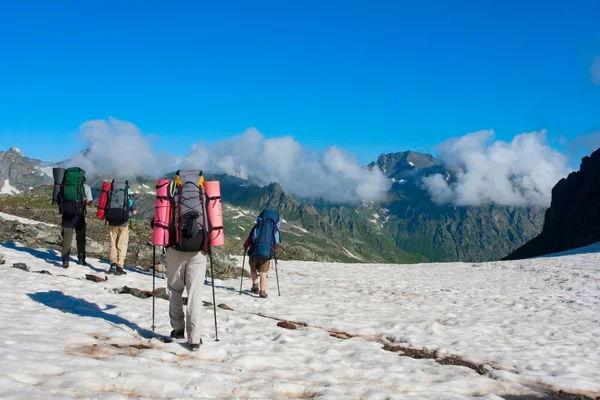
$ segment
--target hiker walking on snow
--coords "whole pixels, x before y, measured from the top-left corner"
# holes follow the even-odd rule
[[[62,214],[62,230],[61,234],[62,238],[62,268],[69,268],[71,248],[74,231],[76,236],[78,265],[87,265],[86,258],[86,222],[85,218],[86,210],[86,206],[90,206],[93,201],[91,189],[85,182],[85,171],[77,167],[73,167],[65,170],[64,177],[60,187],[60,191],[58,195],[59,213]]]
[[[276,210],[265,208],[257,218],[257,222],[251,230],[249,235],[244,245],[244,249],[248,251],[251,274],[252,286],[251,293],[258,294],[262,298],[268,297],[266,292],[267,286],[267,273],[270,268],[270,260],[276,257],[276,253],[280,239],[279,231],[280,225],[279,216]],[[260,289],[258,283],[258,276],[260,273]]]
[[[204,310],[202,299],[210,240],[210,225],[206,209],[208,199],[203,189],[204,179],[201,171],[184,169],[176,172],[174,186],[171,190],[172,198],[172,219],[169,225],[169,245],[166,250],[165,261],[167,272],[167,287],[169,291],[169,311],[170,323],[173,330],[170,336],[175,339],[182,339],[186,337],[192,351],[198,350],[202,342],[201,335],[201,323]],[[185,315],[183,308],[183,293],[184,289],[188,292],[187,305]]]
[[[131,198],[130,188],[127,180],[113,179],[108,196],[105,218],[109,226],[108,232],[110,247],[110,252],[109,257],[110,267],[106,274],[125,275],[124,264],[128,248],[129,234],[128,229],[128,224],[129,220],[132,216],[137,214],[136,206]]]

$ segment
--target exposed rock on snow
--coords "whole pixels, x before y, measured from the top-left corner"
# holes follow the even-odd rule
[[[292,323],[286,321],[282,321],[277,323],[277,326],[280,327],[291,330],[293,330],[297,329],[297,326]]]

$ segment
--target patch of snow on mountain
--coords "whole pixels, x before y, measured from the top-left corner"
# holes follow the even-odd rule
[[[17,147],[13,146],[9,151],[13,152],[23,157],[25,157],[25,156]]]
[[[360,257],[352,253],[348,250],[345,247],[341,246],[344,251],[352,258],[362,261],[364,260]]]
[[[413,166],[414,168],[414,162],[413,164],[410,160],[409,163],[408,161],[409,165]]]
[[[597,242],[590,245],[585,246],[565,251],[557,253],[535,257],[536,258],[561,257],[575,255],[585,254],[592,253],[600,253],[600,242]]]
[[[5,179],[2,188],[0,189],[0,193],[5,194],[11,194],[9,195],[19,194],[20,192],[19,190],[15,188],[10,185],[9,179]]]
[[[287,230],[282,228],[281,227],[280,232],[287,233],[300,237],[301,237],[301,234],[293,231],[291,230]]]
[[[290,226],[292,227],[299,230],[304,233],[308,233],[309,232],[305,229],[299,226],[293,225]]]
[[[241,217],[242,217],[246,216],[241,212],[238,209],[238,215],[237,215],[231,218],[233,219],[237,219]]]
[[[57,225],[29,219],[21,217],[16,216],[2,212],[0,212],[0,218],[9,221],[17,221],[26,224],[40,224],[53,227],[56,227]]]

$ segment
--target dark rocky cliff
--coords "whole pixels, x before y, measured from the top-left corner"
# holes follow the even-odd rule
[[[600,241],[600,148],[591,155],[583,158],[579,171],[571,173],[567,178],[559,181],[552,190],[552,199],[550,208],[546,210],[543,230],[539,235],[509,255],[504,259],[522,259],[564,251],[591,244]]]

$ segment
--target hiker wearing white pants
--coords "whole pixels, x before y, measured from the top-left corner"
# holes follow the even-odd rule
[[[204,308],[202,298],[207,263],[206,256],[200,252],[183,252],[169,247],[166,251],[165,261],[168,279],[167,286],[169,293],[169,315],[172,328],[171,337],[178,339],[183,339],[186,332],[191,349],[197,349],[202,343],[200,336],[201,319]],[[186,311],[184,316],[182,297],[185,288],[188,295]]]

